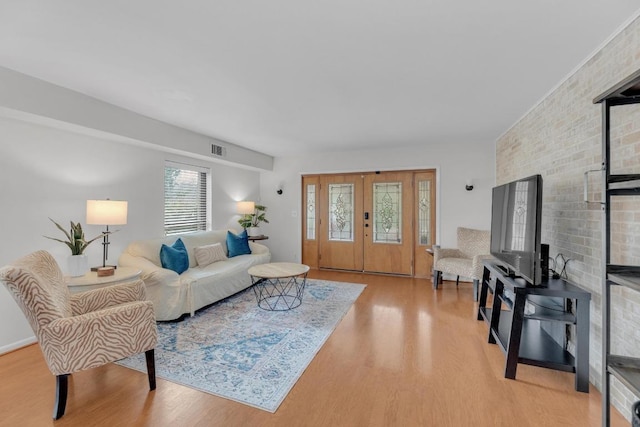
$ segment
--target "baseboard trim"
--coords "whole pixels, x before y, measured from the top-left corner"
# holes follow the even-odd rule
[[[19,349],[35,343],[37,342],[35,336],[34,336],[0,347],[0,355],[2,355]]]

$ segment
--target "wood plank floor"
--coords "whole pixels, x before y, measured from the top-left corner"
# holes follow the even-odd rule
[[[54,396],[54,378],[48,371],[37,344],[0,356],[0,426],[260,426],[577,426],[600,426],[600,393],[592,386],[589,394],[575,392],[573,374],[519,364],[516,381],[503,379],[504,357],[498,347],[487,343],[487,326],[476,318],[477,304],[472,301],[470,283],[446,283],[436,292],[428,280],[321,271],[311,271],[311,277],[368,284],[366,289],[322,348],[277,411],[273,414],[159,379],[157,390],[149,394],[146,375],[113,364],[71,375],[67,414],[55,423],[51,419]],[[626,421],[615,409],[612,414],[612,426],[629,426]]]

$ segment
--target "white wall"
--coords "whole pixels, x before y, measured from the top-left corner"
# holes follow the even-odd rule
[[[222,145],[226,150],[226,154],[222,162],[232,165],[244,165],[256,168],[271,170],[273,158],[261,153],[144,116],[71,90],[5,68],[0,66],[0,106],[4,109],[36,117],[41,121],[54,121],[116,135],[160,147],[166,151],[176,152],[181,150],[208,161],[211,156],[211,144]]]
[[[128,223],[111,237],[110,262],[116,262],[121,251],[131,240],[163,236],[163,197],[164,162],[168,159],[212,168],[212,228],[238,228],[235,201],[243,199],[257,199],[259,195],[259,172],[204,161],[96,137],[0,117],[0,196],[3,202],[0,211],[0,233],[3,243],[0,247],[0,265],[5,265],[20,256],[39,249],[45,249],[52,253],[64,271],[69,250],[64,244],[45,239],[43,235],[61,238],[61,234],[47,218],[66,224],[71,220],[85,224],[85,200],[106,198],[127,200],[129,204]],[[31,341],[33,333],[18,307],[4,287],[0,285],[0,354]],[[102,262],[102,248],[98,240],[87,249],[91,266]],[[87,236],[92,237],[101,233],[102,226],[85,226]]]
[[[270,247],[274,261],[299,261],[301,256],[301,221],[300,217],[301,195],[301,175],[307,173],[318,173],[436,168],[438,172],[437,201],[437,242],[443,246],[456,246],[456,227],[461,226],[485,229],[490,229],[491,199],[491,190],[495,182],[495,142],[469,142],[464,143],[432,145],[414,149],[394,149],[328,153],[276,158],[273,171],[261,172],[261,202],[267,206],[270,223],[261,227],[270,239],[265,243]],[[475,187],[473,191],[465,191],[466,179],[473,179]],[[284,189],[282,196],[275,193],[280,186]]]

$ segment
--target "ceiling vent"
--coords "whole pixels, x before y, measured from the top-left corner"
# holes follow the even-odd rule
[[[211,154],[218,157],[225,157],[226,155],[226,148],[222,146],[214,144],[212,144],[211,147]]]

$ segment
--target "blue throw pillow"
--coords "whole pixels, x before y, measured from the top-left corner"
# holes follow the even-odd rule
[[[248,237],[246,229],[238,235],[235,234],[230,231],[228,231],[226,240],[227,244],[229,258],[241,255],[248,254],[252,254],[249,246]]]
[[[189,268],[189,261],[186,247],[180,238],[171,246],[162,244],[160,252],[161,267],[172,270],[179,274],[181,274]]]

